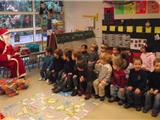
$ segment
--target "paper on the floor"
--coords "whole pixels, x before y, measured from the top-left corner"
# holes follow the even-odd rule
[[[77,97],[79,96],[73,97],[69,96],[69,94],[68,93],[62,94],[64,93],[59,94],[43,93],[38,93],[40,94],[36,94],[34,97],[25,99],[20,102],[13,105],[8,105],[1,107],[0,106],[0,111],[6,116],[14,118],[16,120],[54,120],[58,119],[63,120],[78,120],[82,118],[86,115],[97,106],[100,102],[94,99],[91,99],[87,101],[84,100],[83,97]]]

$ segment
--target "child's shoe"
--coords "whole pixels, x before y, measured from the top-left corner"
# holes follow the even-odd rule
[[[124,109],[125,108],[127,109],[131,107],[131,105],[127,103],[124,105]]]
[[[78,94],[78,90],[76,89],[75,88],[72,92],[71,96],[76,96]]]
[[[95,97],[94,95],[95,99],[101,98],[98,96],[100,95],[95,95]]]
[[[85,100],[89,100],[91,98],[91,94],[87,93],[85,96]]]
[[[104,101],[105,100],[105,96],[101,97],[100,96],[100,101]]]
[[[140,106],[136,106],[136,111],[141,111],[141,107]]]
[[[119,100],[118,103],[118,105],[123,105],[124,104],[123,100]]]
[[[157,117],[159,112],[158,111],[154,111],[153,109],[151,116],[152,114],[152,117]]]
[[[40,79],[39,77],[39,81],[44,81],[45,79],[41,77]]]
[[[150,109],[151,108],[146,108],[144,107],[143,109],[143,113],[147,113]]]
[[[116,101],[116,98],[114,97],[112,97],[107,101],[111,103]]]

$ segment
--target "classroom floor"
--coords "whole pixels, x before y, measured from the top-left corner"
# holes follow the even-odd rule
[[[118,106],[117,103],[108,103],[106,99],[104,102],[100,102],[97,106],[87,113],[88,114],[81,119],[84,120],[114,120],[118,119],[137,120],[160,120],[160,115],[156,118],[151,117],[150,113],[146,114],[143,114],[145,113],[135,111],[133,108],[129,109],[125,109],[121,106]],[[45,81],[38,81],[39,77],[39,69],[35,69],[30,72],[28,72],[27,79],[30,80],[30,87],[26,90],[20,91],[20,94],[14,97],[0,96],[0,106],[5,105],[18,103],[18,102],[23,100],[24,99],[33,97],[35,94],[45,92],[50,90],[52,86],[47,84]]]

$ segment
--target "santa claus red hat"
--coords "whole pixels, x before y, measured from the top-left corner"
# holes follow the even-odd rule
[[[7,28],[6,28],[0,28],[0,36],[4,35],[10,32],[9,31]]]

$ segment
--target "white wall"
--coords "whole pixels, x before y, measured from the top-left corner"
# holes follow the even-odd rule
[[[97,37],[101,37],[101,32],[102,32],[101,28],[102,24],[103,10],[102,4],[101,0],[100,2],[92,1],[93,2],[86,1],[88,2],[83,1],[79,1],[75,2],[71,1],[70,2],[66,1],[68,2],[64,2],[65,19],[65,28],[66,32],[69,32],[77,30],[75,29],[82,30],[87,30],[88,25],[89,26],[92,26],[93,24],[93,20],[88,18],[84,18],[83,15],[96,15],[97,12],[99,14],[99,18],[97,22],[96,20],[96,33]]]

